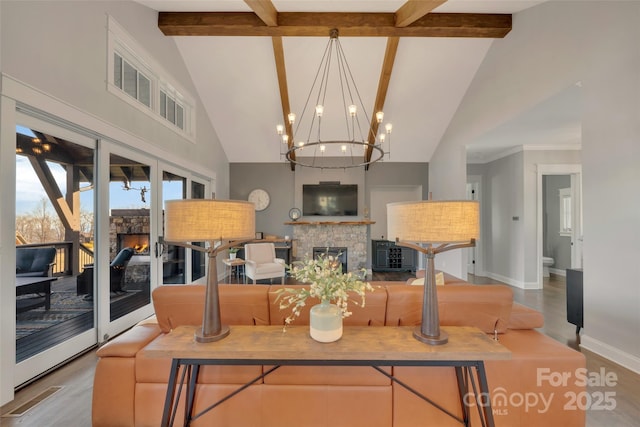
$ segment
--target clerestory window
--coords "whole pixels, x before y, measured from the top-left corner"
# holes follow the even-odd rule
[[[190,95],[178,85],[175,81],[113,18],[109,17],[108,24],[108,46],[107,89],[113,94],[193,142],[195,141],[195,103]]]

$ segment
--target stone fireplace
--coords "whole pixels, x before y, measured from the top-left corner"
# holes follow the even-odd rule
[[[296,259],[314,258],[314,249],[320,249],[324,253],[327,248],[341,249],[345,252],[346,260],[343,264],[347,271],[353,272],[361,269],[366,268],[367,255],[368,227],[373,222],[369,221],[337,222],[309,222],[300,221],[286,223],[293,226],[293,237],[296,242]]]
[[[109,239],[110,243],[110,260],[113,260],[119,251],[126,247],[133,247],[134,253],[126,269],[125,276],[125,281],[130,289],[132,287],[147,286],[150,282],[150,213],[149,209],[112,209],[110,219]]]
[[[149,256],[150,216],[149,209],[114,209],[111,211],[109,232],[110,244],[110,259],[114,258],[120,250],[126,247],[132,247],[135,251],[134,255],[145,256]]]

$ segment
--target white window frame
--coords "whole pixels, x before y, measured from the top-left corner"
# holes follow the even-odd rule
[[[185,90],[179,86],[175,80],[135,41],[113,17],[108,16],[107,71],[107,90],[119,98],[188,140],[195,143],[196,115],[194,98]],[[118,55],[146,77],[150,79],[150,87],[151,109],[136,99],[115,84],[114,77],[114,53]],[[160,109],[160,93],[161,89],[183,108],[183,127],[181,128],[162,116]]]
[[[571,188],[558,189],[559,195],[560,228],[559,232],[560,236],[572,236],[572,212],[571,212],[573,205]]]
[[[111,58],[114,63],[111,67],[111,72],[112,86],[111,86],[116,95],[124,99],[129,103],[131,98],[135,100],[150,110],[153,106],[154,102],[153,103],[154,93],[153,84],[154,80],[148,77],[148,70],[141,70],[139,66],[132,64],[128,57],[124,57],[117,48],[113,53]],[[149,82],[149,105],[147,105],[140,100],[139,93],[139,76],[136,80],[136,89],[137,93],[135,97],[128,93],[124,88],[124,71],[122,77],[122,88],[115,84],[114,70],[115,66],[115,55],[118,55],[123,63],[127,63],[136,70],[137,74],[145,77]],[[126,97],[122,97],[123,93]]]

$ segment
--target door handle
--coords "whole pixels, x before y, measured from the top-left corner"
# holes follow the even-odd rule
[[[163,254],[165,249],[165,245],[164,240],[162,236],[160,236],[158,240],[159,241],[155,243],[155,257],[158,258]]]

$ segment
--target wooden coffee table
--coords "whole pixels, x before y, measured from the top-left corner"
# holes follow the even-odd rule
[[[16,312],[21,313],[44,305],[45,310],[49,310],[51,305],[51,283],[58,279],[55,277],[16,277],[16,296],[31,294],[38,294],[41,296],[27,300],[23,299],[16,302]]]

